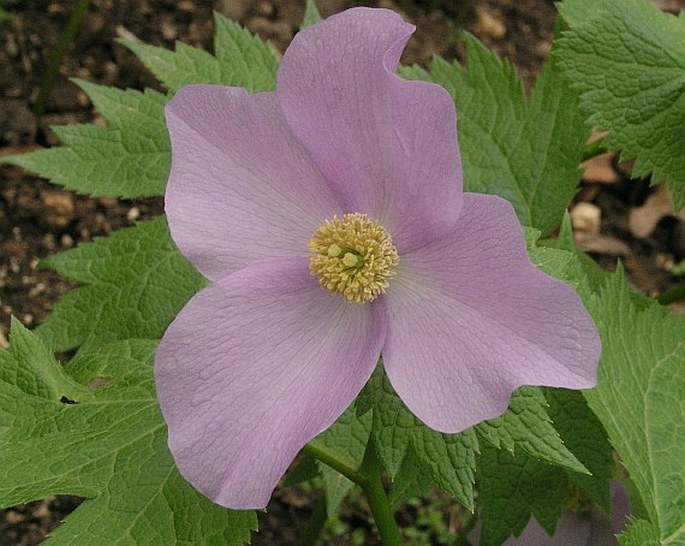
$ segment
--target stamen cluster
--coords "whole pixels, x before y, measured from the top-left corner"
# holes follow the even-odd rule
[[[319,279],[319,284],[332,292],[342,294],[347,302],[362,303],[371,301],[387,290],[389,281],[395,274],[395,267],[399,261],[398,253],[388,232],[378,223],[368,218],[365,214],[353,213],[327,220],[314,234],[308,245],[308,249],[312,254],[310,258],[310,273]]]

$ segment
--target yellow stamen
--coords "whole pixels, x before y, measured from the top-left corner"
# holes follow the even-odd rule
[[[397,250],[392,243],[392,238],[383,227],[362,213],[345,214],[341,219],[334,215],[333,220],[327,220],[314,234],[308,245],[308,249],[312,254],[310,258],[310,273],[319,279],[319,284],[332,292],[342,294],[347,302],[362,303],[371,301],[387,290],[389,281],[395,274],[395,267],[399,261]]]
[[[360,261],[360,257],[350,252],[347,252],[342,259],[342,263],[347,267],[352,267],[357,266],[359,261]]]

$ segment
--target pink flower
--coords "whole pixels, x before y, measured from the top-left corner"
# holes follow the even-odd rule
[[[414,28],[391,11],[360,8],[346,11],[298,34],[282,59],[275,92],[250,95],[243,89],[201,85],[181,89],[165,112],[172,143],[172,165],[165,202],[172,237],[181,251],[211,283],[186,305],[164,335],[156,357],[156,381],[161,408],[169,429],[169,446],[179,469],[192,485],[217,503],[235,509],[263,508],[280,478],[303,445],[331,425],[351,403],[371,375],[382,351],[385,369],[398,395],[427,426],[452,434],[505,412],[512,391],[522,385],[549,385],[573,388],[593,387],[600,346],[595,328],[573,290],[538,271],[529,261],[516,217],[509,203],[495,196],[463,194],[453,102],[443,88],[429,83],[404,81],[395,74],[400,55]]]

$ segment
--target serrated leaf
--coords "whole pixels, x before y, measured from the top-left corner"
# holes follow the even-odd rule
[[[420,426],[416,419],[406,408],[400,398],[396,395],[383,371],[379,369],[372,379],[377,384],[368,386],[375,389],[375,404],[373,410],[372,438],[382,464],[392,480],[396,477],[411,442],[412,431],[415,427]]]
[[[185,85],[194,84],[212,84],[245,87],[249,92],[270,91],[275,88],[275,76],[278,65],[278,61],[272,49],[257,37],[252,35],[236,23],[215,12],[215,27],[214,56],[202,50],[177,42],[175,51],[137,42],[123,41],[123,45],[132,51],[169,91],[174,92]]]
[[[248,541],[257,521],[253,512],[232,512],[214,505],[191,488],[177,472],[166,446],[166,429],[155,400],[152,373],[152,361],[156,343],[149,340],[130,340],[101,348],[97,353],[78,356],[66,370],[72,381],[106,379],[104,386],[91,391],[90,399],[82,398],[74,403],[57,403],[40,388],[17,391],[16,386],[0,378],[0,398],[14,396],[13,401],[2,410],[17,416],[5,434],[0,452],[0,505],[9,506],[55,494],[66,494],[90,497],[52,535],[47,544],[57,545],[98,544],[148,544],[162,546],[169,544],[230,544],[236,546]],[[18,376],[34,376],[29,385],[41,385],[41,375],[56,365],[40,338],[14,325],[10,341],[31,349],[30,354],[21,348],[4,353],[3,366],[14,366]],[[48,359],[38,366],[35,358]]]
[[[577,166],[582,156],[582,147],[589,133],[577,111],[575,96],[553,62],[544,69],[530,98],[526,100],[520,80],[509,63],[501,61],[474,38],[467,36],[467,56],[465,66],[450,64],[439,58],[433,59],[428,73],[419,69],[406,70],[401,73],[410,78],[427,79],[445,87],[455,101],[458,117],[459,139],[466,190],[500,195],[512,203],[522,224],[536,227],[546,236],[558,226],[581,178]]]
[[[631,521],[625,532],[618,537],[620,546],[660,546],[663,544],[659,539],[659,532],[657,528],[648,521],[642,519],[639,519]],[[674,545],[679,544],[682,546],[682,543],[673,543]]]
[[[430,474],[420,463],[413,450],[410,446],[405,453],[404,458],[396,474],[396,478],[393,482],[388,494],[388,500],[393,508],[397,508],[412,498],[421,497],[429,494],[432,488],[432,478]]]
[[[170,146],[163,113],[168,98],[154,91],[121,90],[77,81],[78,85],[88,94],[101,115],[109,124],[108,129],[91,124],[54,127],[55,133],[65,145],[26,154],[4,157],[1,161],[23,167],[68,189],[88,195],[133,198],[163,195],[170,167]],[[252,92],[274,90],[278,60],[269,46],[235,23],[216,14],[215,56],[199,49],[178,42],[176,52],[140,43],[125,43],[172,92],[186,84],[211,83],[244,87]]]
[[[549,404],[548,412],[564,443],[591,473],[591,476],[575,473],[569,473],[570,480],[587,493],[591,500],[600,506],[606,513],[610,513],[610,486],[614,467],[611,445],[608,441],[606,432],[597,418],[590,410],[581,392],[561,389],[545,389],[545,397]]]
[[[52,128],[65,146],[41,150],[31,153],[4,157],[1,161],[23,167],[70,190],[94,196],[108,196],[130,198],[161,195],[164,191],[170,166],[170,145],[162,111],[167,99],[159,93],[148,89],[144,93],[134,90],[123,90],[76,81],[78,85],[87,93],[102,116],[109,124],[109,129],[93,125],[59,126]]]
[[[412,446],[420,463],[428,469],[437,485],[450,494],[472,512],[474,508],[473,493],[473,486],[475,479],[476,455],[479,451],[478,441],[472,428],[459,434],[449,435],[434,431],[423,425],[415,427],[412,433]]]
[[[393,389],[380,366],[374,374],[365,389],[364,397],[367,404],[373,406],[373,422],[371,437],[381,462],[394,482],[392,486],[400,490],[405,486],[401,482],[400,469],[406,458],[407,452],[412,450],[418,462],[440,487],[473,511],[473,487],[475,471],[475,459],[479,449],[477,439],[471,428],[460,434],[450,435],[438,433],[422,424],[404,405]]]
[[[558,59],[581,96],[581,107],[589,122],[600,130],[610,131],[604,139],[607,147],[621,150],[622,159],[634,159],[633,176],[642,177],[651,173],[655,183],[668,178],[677,210],[685,205],[685,60],[685,18],[664,13],[644,0],[605,0],[589,9],[587,0],[568,0],[560,4],[560,12],[571,25],[572,31],[564,34],[557,51]]]
[[[551,535],[567,501],[567,482],[563,473],[554,468],[536,461],[522,454],[513,455],[506,451],[484,446],[478,464],[479,504],[482,508],[480,513],[482,524],[480,539],[480,546],[499,546],[511,535],[518,536],[524,529],[532,515]]]
[[[204,286],[205,281],[178,251],[170,238],[165,218],[159,217],[133,227],[121,230],[104,239],[100,239],[46,259],[41,265],[52,269],[71,280],[85,285],[70,292],[58,303],[53,312],[37,331],[50,347],[56,350],[69,350],[88,341],[92,345],[130,338],[142,338],[159,339],[170,322],[194,293]]]
[[[573,471],[587,474],[587,470],[577,458],[567,449],[553,425],[547,411],[547,403],[544,396],[539,388],[531,387],[524,387],[517,390],[512,396],[509,408],[500,418],[484,422],[474,427],[479,436],[496,448],[503,448],[513,452],[516,446],[532,457]]]
[[[597,387],[585,393],[590,406],[603,424],[641,496],[650,518],[659,529],[659,536],[663,543],[673,543],[677,540],[685,540],[685,431],[685,376],[682,372],[685,364],[685,320],[671,315],[656,303],[636,305],[625,283],[623,274],[619,273],[612,278],[595,302],[590,303],[589,308],[598,326],[603,344],[603,353],[599,368]]]
[[[355,468],[360,464],[370,435],[372,415],[368,413],[361,416],[357,415],[354,406],[350,406],[332,426],[317,437],[314,442],[319,443],[335,453],[337,458],[343,458],[348,461],[352,461]],[[351,488],[354,484],[344,476],[323,463],[318,463],[323,479],[326,497],[327,512],[329,516],[337,513],[339,507]]]
[[[27,395],[35,396],[41,399],[58,402],[65,398],[71,401],[85,401],[93,397],[90,390],[75,382],[65,373],[63,367],[54,360],[52,353],[43,345],[35,342],[31,333],[16,319],[12,318],[11,328],[12,334],[12,344],[8,349],[0,352],[0,380],[7,385],[12,385]]]

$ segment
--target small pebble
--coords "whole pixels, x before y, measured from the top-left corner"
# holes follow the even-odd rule
[[[585,202],[579,202],[570,212],[570,216],[573,228],[579,232],[596,235],[600,233],[601,223],[601,209],[593,204]]]
[[[66,249],[70,248],[74,246],[74,242],[73,238],[69,235],[64,233],[60,239],[60,243],[61,247]]]
[[[139,208],[137,207],[133,207],[128,211],[126,216],[129,221],[133,221],[137,220],[140,216],[141,213]]]

